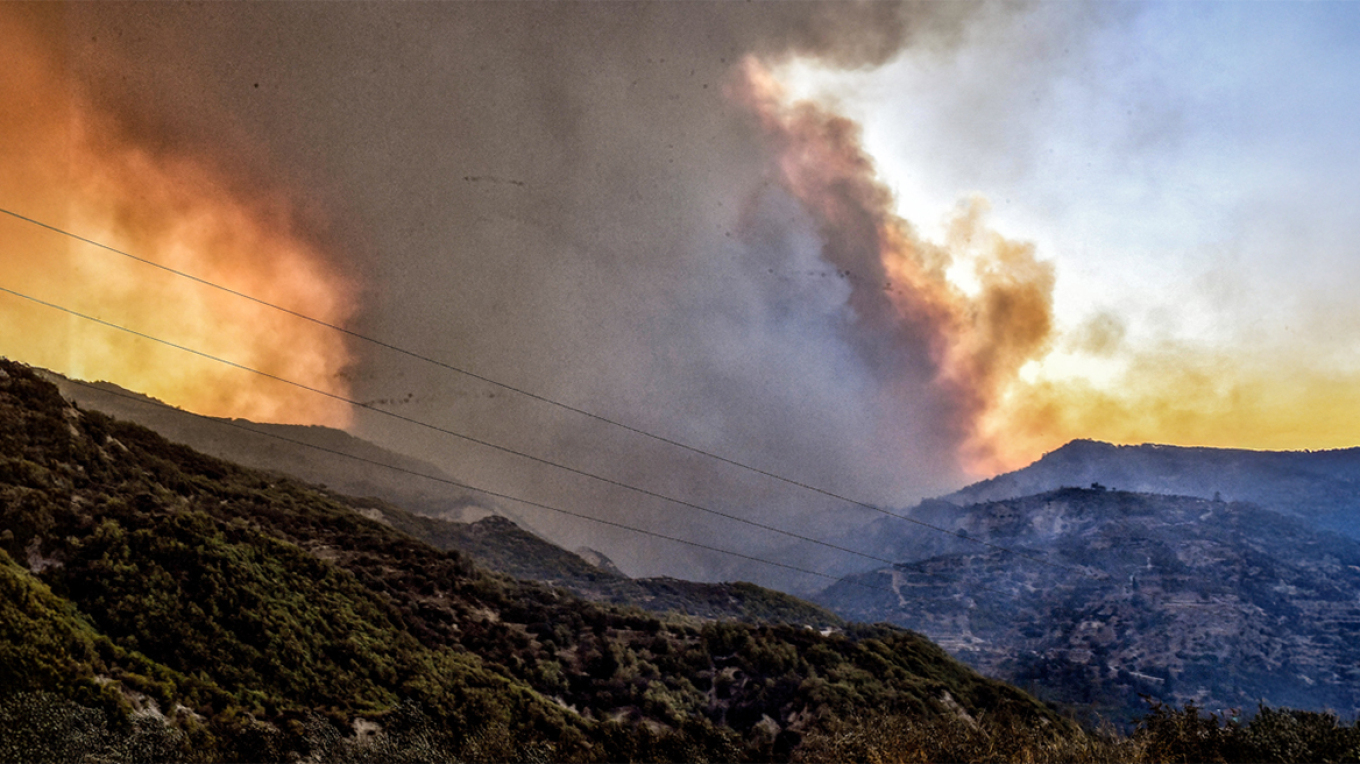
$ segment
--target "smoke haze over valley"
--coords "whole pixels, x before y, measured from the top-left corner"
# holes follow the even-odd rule
[[[4,6],[3,72],[5,161],[0,207],[478,374],[893,512],[1033,459],[1073,438],[1266,448],[1353,446],[1360,423],[1350,395],[1358,368],[1347,340],[1360,317],[1346,301],[1355,279],[1347,201],[1356,195],[1313,146],[1348,155],[1343,95],[1354,91],[1354,39],[1322,34],[1354,9],[1153,5],[516,3]],[[662,533],[762,554],[791,549],[788,539],[383,416],[384,410],[699,505],[819,538],[838,538],[880,514],[705,458],[332,331],[5,216],[3,286],[332,394],[328,398],[3,295],[3,354],[82,378],[106,380],[204,414],[339,427],[471,484]],[[600,548],[628,574],[751,579],[806,591],[825,582],[507,503],[500,507],[563,546]],[[1260,53],[1308,83],[1275,110],[1254,110],[1253,69],[1240,58],[1278,21],[1293,37]],[[1262,182],[1275,161],[1291,165],[1281,190]],[[1211,142],[1239,149],[1231,175]],[[1189,54],[1195,32],[1216,40],[1207,52]],[[1312,131],[1284,114],[1291,105],[1311,119]]]

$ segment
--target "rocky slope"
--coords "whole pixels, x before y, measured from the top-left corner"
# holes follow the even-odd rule
[[[1029,688],[1047,699],[1096,710],[1120,722],[1146,709],[1139,694],[1178,704],[1190,701],[1211,709],[1254,708],[1258,702],[1337,711],[1348,717],[1360,712],[1360,542],[1316,530],[1298,519],[1249,504],[1098,489],[1068,488],[1021,498],[958,507],[941,501],[922,505],[923,516],[973,539],[1007,547],[1008,552],[902,523],[875,541],[894,551],[901,564],[852,577],[826,590],[816,599],[849,619],[886,621],[922,632],[982,671]],[[874,591],[851,582],[882,586],[891,592]]]

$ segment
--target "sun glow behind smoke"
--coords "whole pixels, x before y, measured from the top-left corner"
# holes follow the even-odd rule
[[[753,58],[747,60],[732,94],[754,112],[777,151],[781,183],[816,222],[823,241],[823,257],[851,278],[850,306],[855,315],[857,341],[876,349],[866,352],[881,375],[888,377],[887,395],[905,405],[918,405],[921,373],[951,422],[966,466],[981,473],[992,468],[1002,456],[1004,446],[987,424],[1017,382],[1020,370],[1049,350],[1052,331],[1053,266],[1038,259],[1032,245],[1008,240],[986,226],[987,202],[979,196],[958,206],[941,242],[929,241],[895,211],[894,197],[877,175],[873,160],[862,150],[858,125],[813,102],[792,99],[767,68]]]
[[[116,117],[95,107],[18,13],[0,13],[0,35],[6,42],[0,57],[0,134],[3,138],[0,205],[107,245],[334,324],[344,323],[353,309],[352,286],[294,224],[287,199],[269,192],[247,199],[226,184],[210,162],[165,151],[131,136]],[[98,318],[334,394],[347,392],[341,376],[351,359],[342,338],[333,331],[4,215],[0,223],[0,285]],[[108,380],[202,413],[267,421],[345,425],[351,415],[347,404],[5,295],[0,300],[0,354],[83,378]]]
[[[875,244],[896,297],[896,321],[910,323],[913,310],[928,316],[906,334],[927,330],[941,385],[957,387],[971,403],[960,410],[963,463],[981,476],[1019,467],[1072,439],[1282,450],[1353,447],[1360,432],[1360,408],[1353,404],[1360,378],[1350,353],[1337,347],[1337,339],[1352,336],[1360,311],[1323,313],[1300,304],[1294,321],[1314,329],[1282,342],[1278,333],[1236,332],[1231,316],[1243,306],[1230,304],[1214,315],[1193,299],[1163,317],[1182,334],[1150,334],[1135,319],[1109,307],[1084,316],[1104,299],[1115,304],[1120,285],[1106,285],[1104,294],[1084,294],[1080,310],[1054,301],[1056,266],[1035,260],[1033,248],[1009,242],[982,227],[982,204],[965,205],[941,226],[928,226],[929,238],[899,217],[907,211],[933,223],[931,195],[913,187],[906,172],[885,178],[855,123],[834,113],[838,106],[824,94],[841,91],[863,112],[872,109],[874,97],[854,92],[854,83],[841,74],[828,85],[816,63],[794,59],[771,72],[748,64],[751,100],[768,130],[783,140],[781,163],[785,181],[810,210],[824,209],[830,191],[856,186],[874,189],[856,208],[879,232]],[[847,216],[823,214],[824,230],[845,227]],[[852,151],[855,161],[847,165],[836,152]],[[1202,324],[1219,331],[1194,334]],[[1136,284],[1146,273],[1131,273]],[[1045,252],[1060,262],[1060,252]]]

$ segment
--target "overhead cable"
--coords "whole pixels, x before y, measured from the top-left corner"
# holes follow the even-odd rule
[[[1080,568],[1037,557],[973,537],[967,534],[930,523],[825,489],[639,428],[477,373],[265,300],[178,269],[130,253],[1,207],[0,213],[140,263],[340,333],[344,335],[520,395],[683,450],[827,497],[954,537],[966,542],[997,549],[1037,563],[1084,573]],[[634,489],[653,496],[777,532],[819,545],[827,546],[871,559],[880,559],[824,542],[781,531],[717,511],[651,493],[642,489]],[[331,395],[353,405],[402,418],[384,410]],[[567,467],[562,468],[608,482],[614,481]],[[500,447],[473,440],[489,447]],[[516,454],[527,458],[538,460],[525,454]]]
[[[353,405],[389,417],[576,474],[598,480],[610,485],[725,518],[748,525],[889,565],[895,564],[889,559],[871,555],[773,526],[757,522],[637,487],[472,437],[449,429],[391,412],[326,391],[179,344],[1,286],[0,291],[76,317],[238,369]],[[510,500],[540,506],[533,502],[515,497],[501,496]],[[605,524],[618,525],[613,522],[581,515],[581,517]],[[543,508],[567,514],[574,514],[545,504]],[[500,495],[484,489],[462,486],[491,495]],[[839,580],[837,576],[798,570]],[[698,543],[671,538],[676,542],[694,545]],[[742,553],[722,552],[743,558]],[[782,563],[771,563],[785,567],[793,567]],[[619,525],[633,531],[640,529]]]

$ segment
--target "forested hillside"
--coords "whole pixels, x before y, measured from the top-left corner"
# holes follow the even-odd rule
[[[551,583],[592,601],[635,605],[651,611],[676,611],[706,617],[754,621],[776,619],[820,626],[839,625],[841,620],[828,611],[780,592],[747,584],[701,583],[670,578],[630,579],[608,564],[597,566],[525,529],[509,518],[494,514],[469,523],[463,519],[510,509],[463,487],[433,465],[399,455],[335,429],[319,426],[277,425],[201,416],[108,383],[87,383],[35,368],[39,377],[56,385],[63,396],[85,411],[96,410],[117,418],[146,426],[170,440],[238,464],[328,487],[331,497],[438,548],[462,552],[483,568],[520,578]]]
[[[389,759],[730,760],[788,759],[840,726],[873,712],[921,720],[998,719],[1043,735],[1075,730],[1024,693],[971,671],[917,634],[887,626],[851,626],[824,633],[805,624],[723,622],[588,602],[565,590],[485,571],[457,552],[441,550],[365,515],[325,491],[204,456],[145,429],[75,408],[25,366],[0,363],[0,634],[0,686],[6,757],[33,760],[282,760],[300,757]]]

